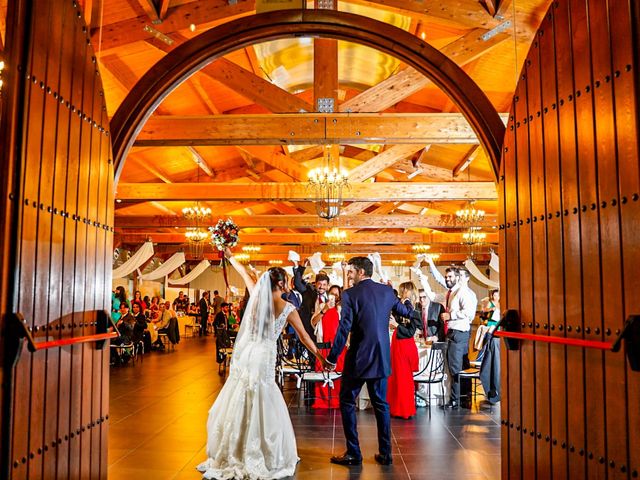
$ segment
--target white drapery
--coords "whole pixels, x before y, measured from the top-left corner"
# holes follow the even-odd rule
[[[145,242],[131,257],[130,259],[117,268],[112,271],[112,278],[117,279],[126,277],[130,274],[135,271],[149,259],[154,255],[153,242]]]
[[[207,260],[202,260],[190,273],[178,279],[169,279],[167,280],[170,285],[185,285],[196,279],[199,276],[210,266],[210,262]]]
[[[499,258],[492,250],[491,253],[491,259],[489,265],[494,271],[499,273]]]
[[[499,282],[491,280],[482,273],[475,264],[472,260],[468,259],[464,263],[464,265],[471,274],[474,277],[480,282],[486,285],[491,288],[499,288]]]
[[[168,275],[181,266],[185,263],[185,256],[183,252],[177,252],[160,266],[156,269],[146,274],[140,276],[140,280],[156,280],[164,277]]]
[[[389,278],[388,272],[382,267],[380,254],[377,252],[368,255],[369,260],[373,263],[373,268],[374,276],[377,275],[382,283],[387,283]]]
[[[330,282],[331,285],[337,285],[341,287],[343,286],[342,263],[339,261],[332,264],[332,270],[329,274]]]

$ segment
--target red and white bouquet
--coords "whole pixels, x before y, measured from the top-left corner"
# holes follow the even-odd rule
[[[239,229],[237,225],[230,219],[224,220],[220,219],[215,226],[209,228],[211,235],[211,242],[215,245],[218,250],[222,251],[227,247],[231,248],[237,245],[239,237],[238,235]]]

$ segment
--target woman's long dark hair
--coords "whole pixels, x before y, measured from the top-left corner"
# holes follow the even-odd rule
[[[268,269],[271,285],[272,290],[275,290],[279,282],[283,282],[283,285],[286,285],[287,279],[287,273],[283,268],[279,267],[272,267]]]
[[[116,297],[120,299],[121,302],[127,302],[127,300],[124,287],[122,286],[118,286],[115,291]]]

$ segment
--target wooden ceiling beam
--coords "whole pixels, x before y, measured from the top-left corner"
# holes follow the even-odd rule
[[[159,24],[162,21],[157,8],[153,1],[154,0],[135,0],[135,4],[141,8],[144,12],[150,21],[155,25]],[[129,3],[134,3],[130,0]]]
[[[391,228],[440,228],[444,229],[461,228],[461,226],[440,215],[398,215],[376,214],[364,214],[360,215],[340,215],[339,220],[340,229],[368,229]],[[314,215],[300,215],[296,208],[283,203],[274,203],[273,206],[283,214],[275,215],[262,215],[234,216],[233,220],[240,228],[322,228],[334,225]],[[142,229],[184,227],[190,226],[190,222],[183,217],[149,216],[115,216],[115,227],[122,229]],[[496,225],[497,217],[490,215],[476,225],[488,228]]]
[[[396,145],[389,148],[349,172],[349,180],[352,182],[361,182],[366,180],[391,167],[400,161],[408,157],[413,155],[418,151],[425,148],[424,145]]]
[[[199,25],[222,20],[227,21],[255,13],[255,1],[242,1],[230,4],[227,0],[204,0],[186,3],[167,9],[166,16],[161,24],[154,25],[155,29],[166,35],[182,30],[188,29],[191,24]],[[140,15],[110,24],[102,26],[102,42],[101,47],[103,51],[138,41],[142,41],[152,38],[154,34],[143,30],[150,20],[146,15]],[[98,45],[101,29],[95,28],[91,31],[92,43]]]
[[[185,116],[172,116],[168,115],[154,116],[147,121],[136,139],[135,146],[240,145],[321,144],[382,144],[479,144],[477,136],[463,115],[459,113],[435,114],[328,114],[312,113],[308,114]],[[505,120],[508,115],[503,113]]]
[[[165,184],[155,183],[122,183],[118,184],[117,199],[125,201],[188,201],[193,200],[210,201],[233,200],[273,201],[313,201],[307,183],[200,183],[196,184],[182,183]],[[378,183],[355,183],[343,192],[344,201],[410,201],[455,200],[497,200],[496,184],[492,182],[410,183],[392,182],[380,182]]]
[[[170,0],[158,0],[159,2],[157,10],[158,10],[158,15],[161,21],[165,21],[168,11]]]
[[[203,68],[191,78],[195,79],[201,74],[222,84],[256,104],[261,106],[274,113],[286,113],[311,112],[315,109],[307,102],[279,87],[250,71],[225,58],[221,57]],[[176,42],[171,46],[155,38],[148,39],[146,42],[167,54],[188,39],[178,33],[171,36]]]
[[[361,254],[378,253],[386,255],[404,255],[413,260],[417,257],[410,244],[402,243],[395,245],[383,245],[355,244],[337,247],[317,244],[305,244],[294,247],[295,251],[304,259],[317,251],[324,253],[332,253],[338,251],[345,254],[347,258]],[[430,243],[431,252],[447,255],[463,254],[465,260],[469,251],[468,246],[460,244],[442,243]],[[262,245],[260,255],[285,255],[284,265],[292,264],[285,257],[293,247],[285,245]],[[154,246],[154,252],[159,255],[172,254],[183,249],[185,245],[160,243]],[[489,256],[491,245],[479,245],[476,250]],[[139,244],[131,241],[128,245],[133,249]],[[121,239],[121,235],[116,233],[113,239]],[[239,253],[242,247],[236,247],[232,249]]]
[[[409,67],[391,76],[374,86],[366,90],[340,105],[340,112],[382,112],[431,84],[429,79],[414,69]],[[476,28],[439,50],[461,67],[481,56],[510,36],[504,34],[498,34],[485,41],[481,38],[488,31],[483,28]]]
[[[454,168],[452,174],[454,178],[459,176],[462,172],[466,170],[482,151],[481,145],[473,145],[465,155],[458,163]]]
[[[488,29],[492,29],[501,23],[500,19],[491,17],[477,0],[450,0],[446,2],[426,2],[422,0],[349,0],[353,3],[362,4],[396,12],[428,21],[455,26],[476,27],[482,27]]]
[[[462,234],[456,233],[436,233],[425,235],[416,232],[400,233],[378,233],[348,233],[345,245],[358,244],[410,244],[422,243],[435,244],[460,244],[462,240]],[[323,233],[271,233],[267,235],[263,233],[241,233],[241,242],[245,244],[258,244],[262,245],[273,244],[288,244],[292,245],[315,244],[327,244]],[[120,235],[124,243],[134,243],[143,241],[149,237],[155,243],[182,243],[186,240],[184,233],[125,233]],[[498,243],[498,233],[488,233],[486,243]]]
[[[238,149],[274,168],[281,171],[289,176],[293,179],[299,181],[303,181],[307,179],[307,173],[299,165],[295,160],[279,151],[275,148],[271,146],[239,146]]]
[[[199,152],[195,148],[191,147],[187,147],[192,157],[192,159],[197,166],[199,168],[207,175],[212,178],[216,177],[211,168]]]
[[[317,146],[312,146],[299,150],[289,153],[289,156],[297,162],[300,163],[318,158],[323,157],[325,148],[323,145],[315,145]]]

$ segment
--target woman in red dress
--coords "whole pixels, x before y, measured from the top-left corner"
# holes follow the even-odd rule
[[[392,372],[388,382],[387,400],[389,404],[391,416],[408,419],[416,415],[415,396],[415,390],[413,378],[413,372],[418,370],[419,362],[418,352],[414,339],[415,330],[420,328],[420,316],[415,314],[414,318],[395,317],[390,324],[396,327],[391,344],[391,364]],[[417,290],[413,282],[406,282],[399,285],[399,294],[402,302],[409,307],[413,307],[417,299]]]
[[[318,343],[325,342],[333,343],[338,327],[340,316],[340,306],[341,288],[336,285],[329,288],[327,303],[317,303],[316,310],[311,320],[316,332],[316,340]],[[315,400],[312,408],[339,408],[339,402],[340,380],[334,380],[332,389],[319,383],[315,383]],[[344,363],[345,349],[339,357],[337,361],[336,372],[342,372]],[[324,371],[318,361],[316,362],[315,371]],[[324,356],[329,353],[330,349],[320,349]]]

